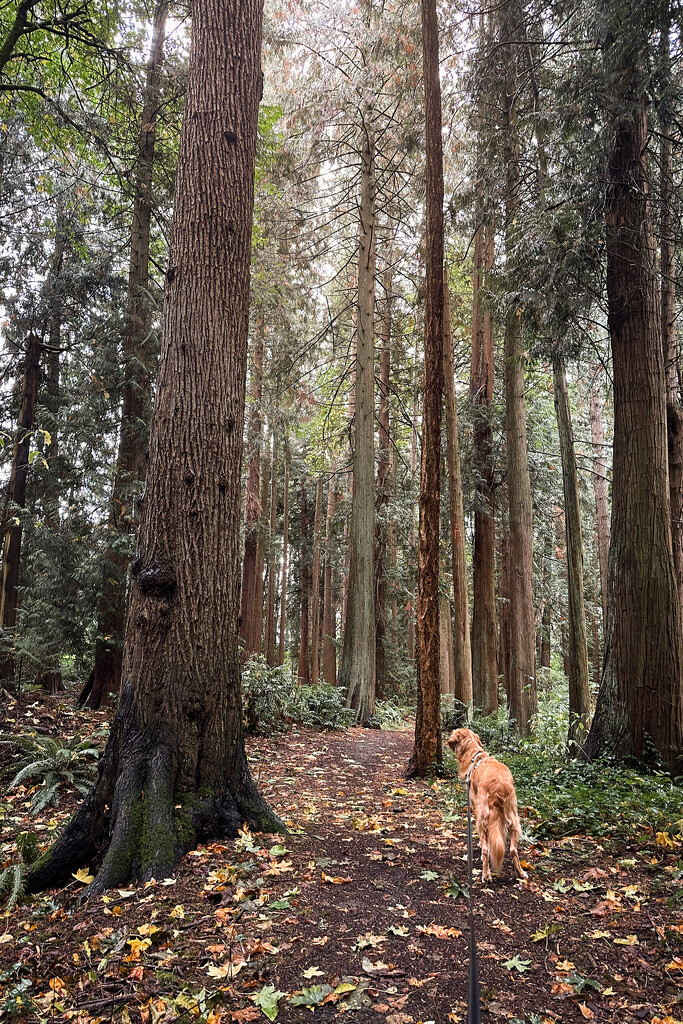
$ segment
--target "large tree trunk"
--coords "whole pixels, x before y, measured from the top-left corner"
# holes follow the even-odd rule
[[[578,475],[565,368],[559,356],[553,360],[554,395],[561,454],[565,511],[569,613],[568,635],[569,701],[569,719],[568,744],[582,746],[587,737],[590,715],[589,669],[583,584],[583,549]]]
[[[266,604],[266,640],[265,644],[267,664],[272,667],[276,664],[275,652],[276,642],[276,615],[275,611],[276,597],[276,572],[278,563],[275,539],[277,528],[277,486],[276,463],[276,445],[275,434],[273,433],[271,464],[270,509],[269,542],[268,551],[268,582]]]
[[[478,228],[475,237],[473,283],[472,350],[470,378],[470,393],[473,406],[473,460],[476,477],[475,492],[473,566],[472,679],[474,705],[487,715],[498,709],[498,675],[496,645],[495,563],[495,493],[492,432],[490,420],[490,407],[493,396],[494,359],[493,354],[493,326],[490,312],[482,310],[480,290],[484,271],[493,268],[493,227],[489,224]]]
[[[280,601],[280,623],[278,657],[278,663],[281,667],[284,663],[286,635],[286,614],[288,559],[289,529],[289,464],[287,448],[285,443],[284,503],[283,514],[283,544]]]
[[[263,426],[261,405],[263,380],[265,324],[262,317],[258,317],[255,325],[251,351],[252,359],[250,388],[251,408],[248,431],[250,444],[245,495],[244,526],[244,550],[242,571],[240,635],[244,660],[261,652],[263,577],[262,555],[263,551],[261,485],[261,451]]]
[[[505,386],[507,470],[510,541],[510,620],[511,642],[510,713],[520,736],[529,736],[536,708],[535,635],[533,585],[533,510],[527,448],[526,417],[524,394],[525,377],[522,350],[521,318],[515,301],[511,301],[507,312],[505,326]],[[511,289],[515,287],[515,247],[519,241],[516,223],[521,202],[521,183],[517,137],[515,99],[516,81],[512,75],[502,95],[502,112],[507,180],[505,211],[506,263]],[[504,16],[504,36],[513,39],[516,19]]]
[[[670,46],[670,17],[667,4],[667,15],[662,26],[660,40],[660,64],[662,80],[662,92],[659,105],[660,137],[660,203],[661,209],[660,230],[661,305],[662,340],[666,381],[667,436],[672,545],[680,601],[683,612],[683,412],[679,374],[679,357],[676,318],[676,264],[675,237],[677,212],[675,202],[673,155],[673,127]]]
[[[27,338],[16,437],[5,506],[2,572],[2,585],[0,591],[0,622],[4,631],[13,631],[16,625],[18,601],[18,589],[21,559],[22,524],[16,515],[16,508],[24,509],[26,505],[26,492],[29,464],[31,432],[33,428],[35,407],[37,398],[41,348],[38,336],[32,333]],[[14,681],[15,663],[14,655],[9,648],[0,661],[0,680]]]
[[[54,885],[104,846],[104,856],[87,896],[133,879],[167,878],[184,852],[203,838],[235,836],[244,822],[263,831],[282,826],[258,793],[248,771],[243,738],[238,635],[242,436],[244,415],[251,239],[258,104],[261,91],[260,47],[262,10],[260,0],[244,0],[238,5],[217,0],[199,0],[193,6],[193,31],[185,113],[179,149],[173,236],[167,274],[160,373],[151,435],[149,468],[126,629],[120,703],[94,787],[51,849],[32,867],[28,885],[34,890]]]
[[[355,710],[357,724],[364,724],[374,715],[375,701],[374,521],[374,305],[375,283],[375,140],[369,123],[362,136],[360,218],[358,265],[358,306],[353,465],[353,490],[349,540],[350,554],[347,606],[339,683],[346,688],[348,706]]]
[[[605,453],[602,411],[602,398],[594,391],[589,398],[589,414],[592,442],[594,451],[593,466],[593,482],[596,510],[597,539],[603,621],[603,629],[605,628],[607,613],[607,588],[608,558],[610,539],[610,528],[607,468]]]
[[[110,528],[118,534],[134,533],[137,528],[136,502],[141,494],[145,477],[151,401],[152,356],[150,342],[149,262],[156,127],[160,96],[160,68],[162,63],[168,0],[162,0],[156,7],[138,139],[138,156],[134,199],[123,358],[124,377],[120,433],[110,515]],[[99,708],[110,693],[118,693],[120,688],[127,598],[127,576],[130,559],[119,541],[106,550],[98,609],[98,629],[93,670],[81,697],[92,708]]]
[[[448,278],[446,273],[444,279],[444,320],[443,353],[447,448],[447,461],[449,485],[449,505],[454,599],[455,641],[453,646],[454,666],[454,695],[456,700],[468,706],[472,700],[472,670],[464,518],[456,396],[453,345]]]
[[[334,604],[334,581],[332,551],[332,525],[335,507],[335,478],[333,465],[330,469],[328,489],[325,536],[325,550],[323,600],[323,679],[330,685],[336,685],[336,648],[334,642],[336,638],[336,618]]]
[[[639,53],[626,48],[613,69],[624,93],[619,99],[620,115],[614,119],[608,169],[606,214],[608,320],[613,358],[614,404],[614,450],[612,496],[612,527],[609,560],[608,607],[604,667],[595,715],[586,748],[589,757],[606,753],[641,756],[653,745],[666,765],[676,770],[683,745],[683,671],[680,603],[672,548],[667,450],[666,389],[654,241],[651,234],[646,157],[648,136],[646,98],[638,79]],[[609,62],[616,45],[606,55]]]
[[[380,698],[385,698],[387,685],[385,645],[387,591],[386,580],[387,512],[389,499],[390,459],[390,437],[389,406],[392,287],[391,251],[387,255],[387,268],[383,274],[384,306],[381,324],[381,341],[379,367],[379,434],[376,488],[375,543],[375,558],[374,571],[375,579],[376,695]]]
[[[440,497],[441,477],[441,432],[443,389],[444,250],[442,121],[439,64],[438,20],[435,0],[422,0],[423,75],[424,79],[426,142],[426,272],[424,384],[422,450],[420,484],[418,558],[417,636],[418,682],[414,749],[407,769],[408,776],[424,776],[441,757],[440,698],[439,576]]]

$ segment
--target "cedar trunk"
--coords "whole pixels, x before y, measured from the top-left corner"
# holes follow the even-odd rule
[[[444,274],[444,313],[443,354],[449,496],[450,528],[454,601],[455,639],[453,646],[454,690],[455,699],[468,706],[472,700],[472,663],[471,652],[463,500],[460,460],[453,346],[448,277]]]
[[[440,702],[439,569],[440,501],[441,473],[441,430],[443,390],[444,244],[443,200],[444,195],[438,21],[435,0],[421,0],[426,142],[426,271],[424,383],[422,449],[419,504],[420,510],[418,550],[417,637],[418,683],[414,749],[407,770],[407,775],[423,777],[441,758]]]
[[[285,655],[287,583],[288,564],[289,524],[289,464],[287,456],[287,446],[285,445],[284,505],[283,512],[283,546],[280,595],[280,623],[278,657],[278,665],[283,666]]]
[[[606,205],[608,323],[612,348],[614,392],[614,450],[612,496],[612,528],[609,559],[608,606],[604,667],[594,719],[586,747],[589,757],[607,753],[641,756],[653,745],[666,765],[676,770],[683,741],[683,671],[680,603],[672,548],[667,450],[666,384],[662,345],[655,244],[651,233],[647,171],[647,103],[639,82],[633,80],[638,57],[625,53],[628,64],[614,69],[623,88],[630,86],[629,109],[613,122]]]
[[[387,589],[386,580],[387,512],[389,499],[390,457],[390,433],[389,408],[392,287],[391,252],[387,254],[388,266],[383,275],[384,305],[381,327],[381,338],[379,368],[379,434],[376,488],[375,543],[375,562],[374,566],[375,586],[376,681],[376,696],[383,699],[386,695],[387,683],[385,646]]]
[[[261,409],[264,359],[264,322],[260,316],[255,326],[252,342],[252,358],[250,392],[251,406],[248,431],[249,444],[244,516],[244,550],[242,570],[240,638],[244,660],[261,652],[263,577],[263,551],[261,487],[261,451],[263,426]]]
[[[590,710],[589,669],[583,584],[583,549],[578,476],[565,367],[557,356],[553,361],[554,397],[558,428],[562,466],[565,515],[569,609],[568,637],[569,699],[569,719],[568,742],[570,746],[583,745],[588,733]]]
[[[493,227],[489,224],[478,228],[475,237],[473,281],[472,352],[470,378],[470,394],[473,405],[473,460],[476,477],[475,492],[473,564],[472,676],[474,705],[485,714],[492,714],[498,707],[498,672],[496,648],[495,561],[495,494],[492,432],[489,412],[493,394],[494,359],[493,354],[493,326],[490,312],[482,310],[481,293],[483,273],[493,267]]]
[[[120,702],[95,785],[54,845],[31,869],[28,885],[34,890],[57,884],[80,864],[105,850],[88,896],[131,880],[167,877],[183,854],[203,838],[235,836],[244,822],[263,831],[282,826],[259,795],[248,771],[243,738],[238,631],[240,588],[239,560],[242,446],[257,115],[261,91],[260,48],[262,12],[260,1],[197,0],[193,7],[193,31],[185,111],[179,149],[173,235],[166,281],[162,346],[156,406],[151,433],[149,468],[126,629]]]
[[[309,685],[310,681],[309,641],[310,621],[311,586],[310,535],[310,513],[306,478],[301,479],[301,496],[300,501],[301,523],[300,570],[299,576],[300,588],[300,622],[298,664],[298,682],[303,685]]]
[[[610,539],[610,528],[607,468],[605,453],[602,410],[602,398],[594,391],[589,398],[589,415],[594,456],[593,463],[593,481],[596,511],[597,538],[603,620],[603,628],[605,627],[607,615],[607,587],[608,559]]]
[[[319,679],[320,605],[321,546],[322,507],[323,501],[323,480],[321,476],[317,481],[314,520],[311,607],[311,685],[317,686]]]
[[[323,639],[323,678],[328,685],[336,685],[336,647],[334,643],[336,636],[336,618],[333,593],[334,581],[332,550],[332,525],[335,507],[335,483],[334,466],[331,466],[328,490],[325,535],[325,550],[323,600],[323,621],[322,625]]]
[[[364,725],[375,713],[375,628],[374,573],[374,309],[375,283],[375,144],[373,131],[369,125],[362,131],[360,218],[359,230],[357,347],[356,358],[352,503],[349,540],[349,574],[343,648],[339,678],[340,685],[346,688],[347,705],[356,711],[356,723]]]
[[[533,587],[533,533],[532,500],[527,448],[526,417],[524,394],[525,379],[522,349],[521,312],[513,300],[507,311],[505,326],[505,406],[510,547],[510,692],[509,711],[520,736],[530,736],[533,717],[536,711],[535,631]],[[506,262],[511,288],[515,287],[515,246],[518,242],[516,222],[521,202],[521,183],[516,123],[515,84],[511,80],[503,91],[502,106],[507,184],[505,203]],[[505,20],[505,32],[513,33],[511,23]]]
[[[162,64],[168,0],[163,0],[156,6],[138,139],[138,156],[134,199],[123,358],[124,374],[120,435],[110,514],[110,528],[120,534],[135,533],[138,527],[136,503],[140,497],[145,479],[151,400],[152,353],[150,349],[149,257],[157,115],[160,101],[160,69]],[[99,708],[110,693],[118,693],[120,688],[127,599],[127,577],[130,559],[119,542],[109,547],[105,554],[98,610],[98,632],[93,670],[81,696],[91,708]]]
[[[16,508],[25,509],[30,449],[30,435],[34,425],[34,412],[37,398],[41,348],[38,336],[32,333],[27,338],[16,437],[5,506],[5,513],[2,572],[2,587],[0,591],[0,620],[3,630],[13,631],[16,625],[18,601],[18,588],[20,571],[22,530],[21,520],[16,516]],[[13,682],[15,669],[14,653],[9,648],[0,661],[0,678]]]
[[[275,650],[276,644],[276,614],[275,610],[276,596],[276,572],[278,563],[275,539],[277,527],[277,502],[276,445],[275,434],[273,434],[271,464],[270,509],[270,516],[268,545],[268,576],[266,622],[266,639],[265,643],[267,664],[272,667],[276,664]]]

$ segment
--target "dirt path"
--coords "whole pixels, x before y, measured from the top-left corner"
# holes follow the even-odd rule
[[[100,1021],[164,1024],[179,1021],[219,1022],[276,1019],[287,1024],[348,1018],[360,1024],[455,1024],[466,1017],[468,918],[460,888],[466,885],[464,793],[455,801],[455,815],[446,815],[445,783],[405,782],[402,777],[411,747],[411,733],[351,729],[346,733],[295,732],[250,743],[251,766],[262,790],[292,830],[285,838],[243,835],[238,841],[201,847],[185,859],[174,881],[110,893],[96,902],[80,907],[66,892],[20,908],[10,920],[0,950],[5,1017],[36,1021],[50,1014],[84,1024]],[[531,1024],[554,1021],[677,1021],[675,979],[681,976],[663,939],[683,924],[655,893],[660,864],[647,851],[608,853],[584,836],[546,846],[525,847],[530,880],[520,883],[509,874],[488,888],[476,881],[473,894],[485,1020],[516,1020]],[[31,981],[16,998],[11,986]]]

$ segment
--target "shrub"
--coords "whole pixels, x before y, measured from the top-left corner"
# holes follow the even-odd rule
[[[400,728],[413,713],[410,709],[402,706],[398,700],[393,700],[389,699],[384,701],[377,700],[375,706],[375,716],[380,724],[380,728],[388,730]]]
[[[345,707],[345,689],[321,683],[314,687],[300,685],[292,679],[288,666],[268,666],[263,656],[253,656],[244,664],[242,672],[243,707],[246,730],[250,733],[262,733],[270,731],[285,731],[295,722],[317,729],[335,729],[344,728],[351,724],[354,714]]]

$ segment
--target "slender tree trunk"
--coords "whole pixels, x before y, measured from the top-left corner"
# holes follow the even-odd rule
[[[457,701],[468,706],[472,700],[472,659],[471,652],[463,500],[460,461],[453,347],[448,276],[444,274],[444,335],[443,339],[444,387],[445,398],[450,525],[453,573],[455,636],[454,651],[454,694]]]
[[[278,562],[277,557],[276,537],[277,527],[277,504],[276,443],[275,434],[273,434],[271,464],[270,513],[268,559],[268,575],[266,625],[266,660],[268,665],[272,667],[276,664],[275,650],[276,646],[276,574]]]
[[[250,440],[245,497],[244,526],[244,550],[242,572],[240,636],[244,660],[261,652],[262,601],[262,566],[259,580],[258,566],[260,546],[262,552],[261,520],[262,508],[260,491],[261,481],[261,450],[263,425],[261,408],[264,358],[264,335],[265,327],[263,318],[259,317],[255,325],[252,341],[251,394],[251,407],[248,432]]]
[[[381,338],[379,368],[379,435],[376,489],[375,540],[375,578],[376,696],[381,699],[386,695],[387,683],[385,646],[387,593],[386,576],[387,520],[390,472],[390,437],[389,406],[392,287],[391,252],[387,252],[387,268],[383,274],[384,304],[380,334]]]
[[[546,601],[541,621],[541,655],[540,659],[541,667],[546,668],[550,668],[551,646],[551,619],[549,603]]]
[[[304,477],[301,481],[300,503],[301,517],[300,579],[300,622],[298,668],[298,682],[303,685],[310,685],[310,652],[309,648],[311,589],[310,532],[310,509],[308,500],[307,481]]]
[[[374,526],[374,304],[375,282],[375,143],[372,129],[368,126],[363,132],[360,209],[360,229],[358,263],[358,307],[353,466],[353,492],[349,540],[350,554],[347,606],[339,684],[347,689],[347,705],[355,710],[357,724],[364,724],[374,715],[375,693]]]
[[[439,599],[440,647],[440,694],[445,695],[454,695],[455,687],[455,676],[454,655],[453,634],[450,602],[446,596],[442,594]]]
[[[150,51],[138,139],[138,156],[134,200],[123,359],[124,377],[119,445],[112,495],[110,526],[120,539],[106,550],[98,607],[98,630],[93,671],[80,697],[92,708],[99,708],[110,693],[118,693],[120,689],[127,597],[127,578],[130,556],[122,549],[120,534],[134,534],[137,529],[136,503],[141,495],[145,478],[149,423],[151,414],[151,378],[153,371],[153,355],[150,343],[149,263],[157,116],[160,102],[160,70],[162,65],[168,0],[161,0],[155,10]]]
[[[416,345],[413,364],[413,395],[411,441],[411,482],[414,487],[417,475],[418,436],[417,431],[418,401],[417,347]],[[406,648],[407,658],[411,661],[415,661],[415,615],[414,602],[410,596],[407,603],[407,629]],[[411,591],[413,586],[416,545],[415,514],[411,504],[410,519],[408,564],[410,570],[409,577]]]
[[[193,6],[193,31],[185,111],[179,149],[173,235],[166,281],[162,350],[147,481],[125,638],[121,697],[95,785],[49,852],[33,865],[28,884],[33,890],[58,883],[104,843],[104,855],[87,897],[134,879],[167,878],[185,851],[194,848],[199,838],[236,836],[244,822],[262,830],[283,826],[260,797],[248,771],[243,738],[239,646],[241,475],[257,116],[261,89],[260,50],[262,8],[259,0],[242,0],[237,18],[235,4],[203,0]]]
[[[601,670],[602,661],[600,651],[600,635],[599,624],[597,615],[593,615],[593,683],[596,689],[600,688]]]
[[[531,487],[528,462],[524,391],[525,379],[522,351],[521,320],[516,302],[512,300],[507,313],[505,327],[505,392],[507,465],[510,542],[510,594],[511,672],[510,713],[520,736],[529,736],[536,705],[534,597],[533,592],[533,520]],[[521,202],[521,183],[517,137],[515,100],[516,80],[513,75],[503,91],[502,112],[507,180],[505,207],[506,262],[511,288],[515,287],[515,247],[519,240],[516,224]],[[505,17],[504,32],[507,37],[513,37],[513,24]]]
[[[325,534],[324,586],[323,591],[323,679],[330,685],[336,685],[336,648],[334,642],[336,638],[336,618],[334,608],[334,582],[332,548],[332,526],[335,508],[335,478],[333,465],[330,470],[328,489]]]
[[[603,621],[604,628],[607,615],[607,586],[608,558],[610,539],[610,528],[607,468],[605,454],[602,412],[602,400],[595,391],[589,398],[589,415],[594,456],[593,463],[593,481],[596,509],[597,539]]]
[[[439,70],[438,20],[435,0],[421,0],[426,140],[426,271],[424,385],[418,561],[417,631],[418,683],[415,734],[415,742],[407,772],[408,776],[424,776],[430,767],[441,760],[440,702],[439,561],[441,466],[441,430],[443,391],[444,254],[442,121]]]
[[[284,505],[283,518],[283,545],[280,602],[280,626],[278,660],[280,666],[284,665],[285,651],[286,629],[287,572],[288,568],[288,553],[289,495],[289,465],[287,447],[285,443]]]
[[[19,594],[18,589],[20,575],[22,530],[21,520],[16,516],[16,509],[25,509],[30,449],[30,434],[34,425],[34,416],[38,390],[41,346],[38,336],[32,333],[27,337],[17,429],[7,494],[4,530],[2,573],[2,587],[0,591],[0,620],[3,630],[13,632],[16,625]],[[0,678],[14,682],[15,664],[14,654],[9,648],[0,660]]]
[[[60,400],[60,366],[62,322],[64,306],[65,286],[62,272],[67,243],[66,219],[62,202],[58,201],[55,231],[55,245],[48,283],[49,320],[48,327],[49,343],[45,350],[46,390],[46,405],[51,417],[51,442],[49,447],[50,483],[45,498],[45,520],[47,528],[56,529],[60,526],[59,502],[61,496],[59,484],[59,437],[57,428]]]
[[[474,705],[485,714],[493,713],[498,707],[498,684],[496,642],[495,566],[495,495],[492,430],[490,420],[490,407],[493,396],[494,359],[493,354],[493,326],[490,312],[482,309],[481,292],[483,273],[493,267],[493,230],[491,225],[478,228],[475,238],[473,284],[472,352],[470,380],[470,393],[473,406],[473,459],[476,476],[475,492],[473,572],[472,675]]]
[[[321,557],[322,508],[323,500],[323,478],[319,477],[316,487],[316,497],[314,517],[314,526],[312,575],[311,612],[311,685],[317,685],[319,680],[319,651],[320,629],[320,591]]]
[[[510,647],[510,622],[509,603],[510,583],[509,579],[510,569],[509,542],[509,532],[504,526],[502,531],[501,546],[501,568],[498,587],[499,599],[500,647],[499,664],[506,696],[509,703],[510,687],[510,666],[511,662]]]
[[[680,602],[672,547],[667,450],[666,389],[654,241],[651,234],[646,158],[648,133],[647,100],[637,84],[620,100],[622,113],[612,124],[612,147],[609,158],[606,215],[608,320],[612,348],[614,391],[614,451],[612,497],[613,506],[608,583],[608,608],[604,668],[596,709],[586,748],[589,756],[609,753],[642,756],[652,744],[669,768],[676,770],[683,743],[683,669]],[[625,50],[613,71],[626,89],[642,59],[639,53]],[[608,66],[615,48],[606,52]]]
[[[659,106],[660,144],[660,209],[661,324],[666,384],[667,434],[672,543],[680,603],[683,611],[683,412],[679,374],[679,357],[676,321],[676,268],[675,229],[677,216],[673,158],[673,121],[671,101],[670,15],[667,3],[667,11],[660,37],[660,64],[662,79],[662,93]]]
[[[583,585],[583,549],[578,476],[565,367],[560,358],[556,357],[553,361],[554,395],[561,454],[565,511],[569,612],[568,635],[569,701],[569,721],[568,746],[583,745],[587,737],[590,718],[589,670]]]

